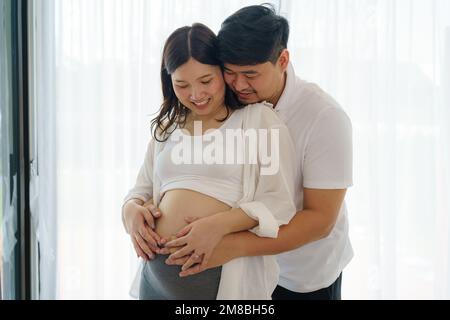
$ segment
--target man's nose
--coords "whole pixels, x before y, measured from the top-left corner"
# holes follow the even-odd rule
[[[247,89],[248,89],[249,86],[248,83],[244,77],[238,75],[238,77],[237,75],[233,84],[235,89],[235,90],[241,92]]]

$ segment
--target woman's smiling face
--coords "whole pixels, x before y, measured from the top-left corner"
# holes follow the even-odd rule
[[[173,89],[178,99],[182,104],[193,112],[196,116],[206,116],[217,113],[220,108],[224,108],[225,84],[220,66],[203,64],[192,58],[187,62],[178,68],[171,74]]]

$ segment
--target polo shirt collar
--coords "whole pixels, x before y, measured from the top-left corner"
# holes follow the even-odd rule
[[[280,111],[284,114],[288,114],[289,112],[294,109],[290,102],[292,97],[295,92],[296,88],[296,76],[294,68],[291,62],[290,62],[287,69],[287,74],[285,87],[281,96],[275,108],[273,109],[277,112],[281,112]]]

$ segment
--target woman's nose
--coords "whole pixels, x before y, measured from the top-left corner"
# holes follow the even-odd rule
[[[201,101],[205,96],[204,92],[203,92],[199,90],[193,89],[191,93],[191,95],[190,99],[194,101]]]

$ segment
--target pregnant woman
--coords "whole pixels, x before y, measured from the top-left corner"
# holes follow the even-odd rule
[[[280,225],[287,224],[296,212],[293,196],[295,171],[293,145],[286,127],[267,103],[241,106],[232,92],[225,85],[216,45],[216,36],[210,29],[200,23],[192,26],[180,28],[170,35],[165,44],[161,69],[162,90],[164,100],[159,113],[152,123],[152,135],[143,164],[139,172],[135,185],[125,197],[122,214],[125,229],[130,236],[137,254],[145,260],[141,263],[132,292],[138,293],[140,299],[198,299],[202,300],[223,299],[269,299],[278,281],[278,267],[274,256],[238,258],[221,267],[190,277],[179,277],[180,267],[165,265],[166,255],[158,254],[164,239],[171,239],[182,230],[186,240],[185,248],[199,264],[206,262],[215,246],[225,234],[249,229],[260,237],[276,237]],[[161,216],[154,222],[147,207],[151,203],[160,208]],[[188,217],[204,218],[187,224]]]

